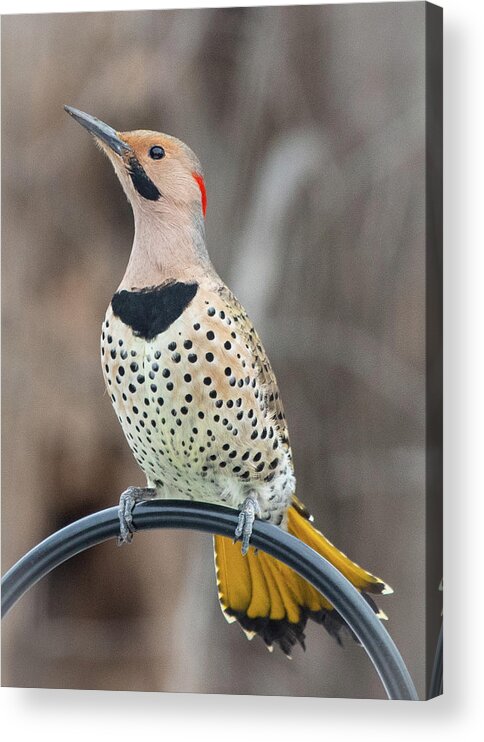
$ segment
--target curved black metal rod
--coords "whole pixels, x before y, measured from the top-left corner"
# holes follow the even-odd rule
[[[336,568],[304,543],[273,525],[256,520],[251,539],[251,544],[283,562],[307,580],[329,600],[354,632],[372,661],[390,699],[418,700],[414,684],[398,650],[380,621],[360,594]],[[50,536],[25,555],[7,572],[2,581],[2,617],[27,590],[56,567],[77,554],[110,538],[117,537],[119,530],[118,509],[113,507],[80,519]],[[190,529],[232,537],[237,523],[237,511],[228,508],[190,501],[158,501],[138,503],[133,512],[135,530],[163,528]]]
[[[443,693],[443,627],[441,626],[437,643],[429,691],[429,699],[433,698]]]

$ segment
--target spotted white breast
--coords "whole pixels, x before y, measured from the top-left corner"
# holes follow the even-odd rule
[[[198,292],[181,314],[162,332],[150,339],[137,336],[136,332],[114,313],[112,305],[108,308],[102,330],[101,351],[105,381],[115,410],[129,444],[151,487],[155,487],[160,497],[197,499],[239,507],[250,492],[256,493],[262,512],[262,518],[285,526],[285,514],[295,487],[291,455],[283,411],[273,373],[261,344],[240,304],[224,286],[217,292]]]

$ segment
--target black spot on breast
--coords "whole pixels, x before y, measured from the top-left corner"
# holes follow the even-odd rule
[[[158,200],[162,195],[152,180],[148,176],[136,157],[129,158],[128,171],[136,191],[144,198],[150,200]]]
[[[149,341],[153,340],[157,335],[167,330],[170,326],[184,311],[197,293],[198,283],[183,283],[175,281],[169,281],[159,286],[133,291],[122,290],[114,295],[111,303],[114,314],[125,324],[131,327],[135,335]]]

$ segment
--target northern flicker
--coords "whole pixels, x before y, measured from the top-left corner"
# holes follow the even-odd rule
[[[131,509],[138,499],[153,498],[189,499],[222,504],[239,510],[239,520],[235,536],[242,539],[242,546],[224,537],[214,536],[217,582],[222,610],[229,621],[238,621],[250,639],[258,633],[270,650],[276,643],[288,656],[296,642],[304,646],[304,632],[308,617],[321,624],[340,642],[341,628],[348,628],[328,600],[288,567],[249,545],[254,517],[264,519],[294,534],[336,566],[361,593],[381,619],[385,617],[368,594],[390,593],[391,589],[381,580],[353,563],[312,526],[312,519],[295,494],[295,480],[288,432],[276,379],[263,346],[245,310],[217,274],[206,250],[204,223],[207,201],[201,164],[189,147],[172,136],[152,131],[118,132],[92,116],[66,105],[65,110],[92,134],[111,162],[132,207],[135,224],[134,241],[126,272],[108,307],[102,327],[101,356],[106,386],[126,439],[148,482],[145,489],[129,488],[120,501],[121,541],[128,542],[132,536]]]

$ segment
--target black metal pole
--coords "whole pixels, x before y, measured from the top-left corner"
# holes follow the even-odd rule
[[[362,597],[343,575],[326,560],[302,542],[273,525],[256,520],[251,539],[251,544],[283,562],[297,572],[328,598],[359,639],[374,665],[390,699],[407,700],[418,700],[414,684],[399,652],[383,625]],[[50,536],[25,555],[6,573],[2,581],[2,617],[24,593],[57,566],[81,552],[119,534],[118,508],[113,507],[80,519]],[[237,511],[228,508],[190,501],[151,501],[138,504],[133,513],[136,530],[163,528],[190,529],[232,537],[237,523]]]

